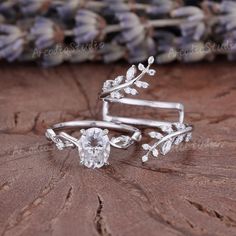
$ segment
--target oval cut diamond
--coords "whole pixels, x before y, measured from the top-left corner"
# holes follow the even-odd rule
[[[110,143],[109,138],[106,131],[99,128],[91,128],[84,131],[79,141],[79,143],[78,147],[80,156],[81,164],[82,164],[89,168],[100,168],[104,165],[108,163],[108,160],[110,152]]]

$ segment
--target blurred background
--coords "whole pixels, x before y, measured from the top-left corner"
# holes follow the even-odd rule
[[[155,56],[156,63],[165,64],[177,61],[184,63],[188,63],[200,61],[212,61],[220,57],[232,61],[236,59],[236,1],[232,0],[215,1],[205,0],[201,1],[193,0],[103,0],[71,0],[67,1],[59,0],[54,1],[46,0],[10,0],[6,1],[0,0],[0,59],[8,62],[21,61],[33,62],[45,67],[55,66],[64,63],[79,63],[89,61],[100,61],[104,63],[109,63],[122,60],[131,63],[135,63],[146,60],[151,55]]]

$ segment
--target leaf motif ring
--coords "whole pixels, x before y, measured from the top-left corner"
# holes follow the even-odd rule
[[[121,149],[126,149],[133,144],[141,140],[141,131],[134,127],[128,125],[122,124],[117,124],[109,122],[101,121],[85,121],[73,121],[56,124],[50,128],[46,130],[46,137],[54,143],[55,143],[59,150],[63,150],[67,148],[77,148],[79,152],[80,159],[80,163],[85,166],[89,168],[100,168],[103,166],[108,164],[108,160],[110,153],[110,146]],[[110,141],[108,134],[110,129],[113,130],[125,132],[131,135],[123,135],[116,137],[112,137]],[[73,136],[63,130],[68,130],[75,131],[76,129],[80,129],[80,137],[79,139],[73,135]],[[86,130],[81,128],[88,128]]]
[[[173,102],[168,102],[152,101],[140,99],[126,98],[125,95],[137,95],[138,93],[137,88],[143,88],[145,89],[149,87],[148,83],[140,80],[146,75],[154,76],[156,71],[150,68],[154,61],[153,57],[148,58],[148,65],[146,68],[141,62],[138,66],[138,70],[134,65],[128,69],[126,76],[119,76],[114,80],[109,80],[104,83],[103,90],[99,97],[103,99],[103,120],[115,123],[123,123],[131,125],[146,127],[151,127],[155,129],[148,134],[151,138],[157,140],[153,145],[147,144],[142,145],[143,149],[148,152],[141,158],[143,162],[148,161],[150,154],[157,158],[160,154],[165,155],[170,152],[173,146],[184,142],[188,142],[191,140],[193,127],[190,125],[184,123],[184,104]],[[111,103],[116,103],[124,105],[139,106],[161,109],[176,110],[179,115],[177,122],[173,122],[135,118],[122,117],[118,116],[111,116],[109,109]],[[139,70],[140,74],[136,75]]]
[[[100,168],[108,163],[108,159],[110,154],[110,146],[121,149],[125,149],[135,143],[140,141],[142,137],[141,131],[136,127],[139,126],[153,128],[154,130],[148,133],[149,137],[155,140],[154,144],[143,144],[142,147],[147,153],[142,157],[142,162],[148,161],[151,154],[156,159],[160,154],[165,155],[170,152],[174,145],[178,145],[184,142],[188,142],[192,139],[193,126],[184,123],[184,104],[173,102],[151,101],[147,100],[128,98],[125,96],[134,96],[138,94],[138,89],[145,89],[149,87],[149,83],[142,80],[145,75],[154,76],[156,71],[150,67],[154,62],[154,57],[149,57],[147,67],[140,63],[137,68],[135,65],[130,67],[124,76],[119,76],[112,80],[105,81],[100,97],[103,102],[103,121],[73,121],[61,123],[54,125],[46,131],[46,137],[54,143],[55,143],[58,149],[62,150],[66,148],[78,148],[81,164],[89,168]],[[132,117],[128,117],[114,116],[110,114],[110,103],[115,103],[125,105],[149,107],[157,109],[174,110],[178,112],[178,119],[174,122],[159,120],[147,119],[143,119]],[[130,135],[123,135],[109,139],[108,134],[108,129],[130,133]],[[76,133],[72,136],[63,130],[69,130],[74,131],[80,128],[80,138],[75,137]],[[86,130],[81,128],[87,128]]]

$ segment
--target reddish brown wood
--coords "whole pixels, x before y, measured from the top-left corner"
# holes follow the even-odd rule
[[[157,78],[152,80],[150,89],[143,92],[143,98],[167,101],[179,101],[184,103],[186,108],[186,121],[195,125],[194,142],[185,146],[182,150],[175,150],[160,160],[153,160],[142,166],[140,159],[143,153],[140,145],[134,146],[127,151],[112,149],[111,166],[96,171],[80,167],[76,150],[59,152],[45,140],[43,133],[46,127],[50,124],[64,120],[101,118],[101,103],[96,99],[104,80],[124,73],[128,66],[118,64],[107,66],[99,64],[65,65],[52,69],[46,70],[27,65],[1,65],[0,70],[0,232],[2,236],[32,235],[81,236],[102,235],[143,236],[204,235],[225,236],[236,235],[236,131],[236,69],[234,64],[216,62],[215,64],[173,65],[158,68]],[[154,113],[146,110],[126,109],[122,111],[127,115],[143,115],[149,117]],[[165,118],[164,112],[160,117]]]

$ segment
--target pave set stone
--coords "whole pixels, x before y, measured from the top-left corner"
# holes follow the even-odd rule
[[[103,130],[99,128],[89,128],[91,129],[83,130],[82,135],[78,143],[78,147],[80,158],[80,163],[84,165],[89,168],[100,168],[106,164],[108,164],[108,160],[110,152],[110,141],[106,130]]]

